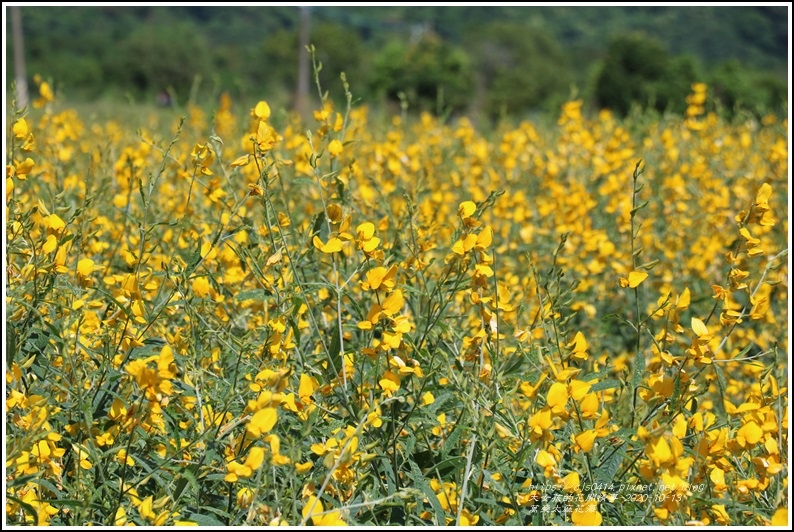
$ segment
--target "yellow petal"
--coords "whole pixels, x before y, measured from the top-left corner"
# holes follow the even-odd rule
[[[570,473],[563,478],[563,488],[565,491],[572,492],[578,489],[580,485],[580,478],[578,473],[574,471]]]
[[[253,471],[258,470],[261,466],[264,461],[265,451],[264,447],[253,447],[249,452],[248,456],[245,462],[245,466],[249,467]]]
[[[568,390],[566,385],[556,381],[550,388],[547,395],[547,405],[552,408],[553,411],[557,412],[563,409],[568,400]]]
[[[540,450],[537,455],[535,460],[538,465],[544,468],[548,468],[556,466],[557,463],[553,456],[549,452],[544,450]]]
[[[328,150],[332,157],[336,157],[341,154],[343,150],[343,146],[340,141],[335,139],[329,143]]]
[[[198,297],[203,298],[209,294],[210,290],[210,283],[206,277],[198,277],[193,280],[192,286],[192,290]]]
[[[395,289],[384,301],[382,307],[383,311],[386,315],[391,317],[398,313],[402,308],[404,304],[404,298],[400,289]]]
[[[302,374],[300,378],[300,382],[299,387],[298,394],[302,401],[311,396],[316,388],[312,378],[306,374]]]
[[[737,433],[737,437],[743,437],[750,445],[754,445],[758,443],[763,436],[763,431],[759,425],[755,421],[751,421],[741,427]]]
[[[373,237],[368,240],[363,244],[362,249],[365,253],[369,253],[375,250],[380,243],[380,239],[377,237]]]
[[[458,210],[459,215],[463,218],[467,218],[471,216],[476,210],[476,204],[471,201],[465,201],[460,204]]]
[[[788,507],[781,507],[776,511],[771,520],[771,526],[781,526],[785,527],[788,526]]]
[[[597,433],[597,430],[591,429],[592,430],[587,430],[579,434],[575,437],[576,444],[580,447],[583,452],[588,452],[592,450]]]
[[[663,437],[659,437],[657,440],[650,442],[646,448],[646,452],[648,456],[654,463],[657,467],[662,464],[668,461],[673,457],[672,452],[667,442]]]
[[[629,274],[628,279],[628,283],[629,287],[634,288],[643,282],[649,275],[645,272],[634,271]]]
[[[581,332],[577,332],[574,339],[572,343],[573,351],[574,353],[587,351],[586,350],[588,346],[585,336]]]
[[[252,436],[257,437],[271,430],[277,422],[277,412],[275,408],[267,407],[255,413],[245,427]]]
[[[342,250],[342,242],[339,238],[333,237],[322,247],[322,252],[328,254],[338,252]]]
[[[336,203],[332,203],[327,206],[326,210],[326,214],[332,223],[339,223],[342,219],[344,213],[342,207]]]
[[[707,336],[709,335],[708,329],[704,323],[699,319],[694,316],[691,320],[691,327],[693,331],[698,337]]]
[[[591,384],[587,382],[579,380],[572,380],[569,387],[570,395],[576,402],[580,401],[589,391],[591,387]]]
[[[593,393],[588,393],[582,400],[580,404],[580,409],[582,416],[586,419],[590,419],[595,417],[599,406],[599,402],[597,394]]]
[[[84,278],[89,277],[93,272],[94,265],[94,261],[86,258],[79,261],[77,267],[78,275]]]
[[[302,515],[305,520],[315,515],[320,514],[324,511],[324,509],[321,501],[317,499],[313,494],[308,499],[302,511]]]
[[[571,519],[574,525],[594,527],[600,526],[602,522],[602,517],[600,513],[597,509],[598,501],[594,500],[588,500],[581,506],[572,512]]]
[[[259,101],[256,105],[254,109],[254,113],[255,117],[262,121],[267,120],[271,114],[271,110],[267,102],[263,101]]]
[[[763,204],[767,203],[772,193],[772,189],[770,185],[765,182],[760,188],[757,194],[756,200],[756,204]]]
[[[65,227],[64,221],[56,214],[52,214],[47,217],[47,225],[55,231],[59,231]]]
[[[240,157],[239,157],[232,162],[231,165],[233,167],[240,167],[248,165],[250,161],[250,155],[245,155]]]
[[[12,129],[15,136],[19,139],[23,139],[27,137],[29,130],[28,126],[24,118],[22,118],[15,122]]]
[[[49,235],[46,240],[42,247],[42,251],[45,253],[50,253],[56,249],[57,249],[57,238],[53,235]]]
[[[374,229],[375,229],[374,225],[370,222],[364,222],[357,227],[356,231],[359,239],[364,240],[368,240],[372,238],[374,234]]]
[[[432,393],[428,391],[422,397],[422,405],[425,406],[429,405],[435,402],[435,399]]]
[[[476,241],[476,247],[480,249],[485,249],[489,247],[492,242],[493,232],[490,226],[486,226],[479,234]]]

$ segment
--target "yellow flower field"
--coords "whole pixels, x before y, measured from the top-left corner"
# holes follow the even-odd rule
[[[34,108],[8,116],[6,196],[6,524],[71,525],[586,525],[786,525],[788,502],[788,122],[772,116],[729,123],[707,110],[709,88],[695,84],[686,116],[615,118],[607,110],[589,117],[578,100],[563,105],[556,123],[477,128],[465,117],[444,123],[429,115],[373,119],[364,106],[336,109],[326,101],[308,125],[261,102],[248,109],[226,97],[175,122],[165,112],[148,118],[141,130],[117,120],[95,122],[58,102],[45,82]]]

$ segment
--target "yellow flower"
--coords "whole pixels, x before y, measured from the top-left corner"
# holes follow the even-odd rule
[[[252,116],[257,119],[261,121],[267,121],[271,114],[271,109],[266,101],[259,101],[256,105],[252,110]]]
[[[380,385],[384,392],[387,397],[391,397],[394,393],[398,391],[400,387],[400,380],[397,375],[390,371],[385,371],[383,378],[379,382]]]
[[[343,144],[338,140],[334,139],[329,143],[328,150],[332,157],[336,158],[338,156],[343,152]]]
[[[263,121],[260,121],[257,129],[256,142],[261,152],[266,152],[272,150],[278,142],[282,139],[275,130],[275,129]]]
[[[312,494],[307,500],[302,511],[302,515],[305,520],[311,519],[313,526],[347,526],[346,522],[341,517],[341,512],[337,511],[333,511],[325,512],[322,502]]]
[[[272,407],[267,407],[256,412],[251,418],[245,428],[252,437],[256,438],[270,431],[275,425],[278,418],[276,409]]]
[[[27,176],[32,170],[36,163],[32,159],[28,157],[23,161],[15,164],[14,171],[15,175],[21,180],[25,180]]]
[[[232,162],[230,166],[233,167],[241,167],[246,166],[250,163],[251,159],[251,155],[244,155],[239,157]]]
[[[318,236],[315,235],[313,239],[313,244],[315,248],[326,254],[330,254],[338,252],[342,250],[342,241],[338,238],[334,237],[330,238],[327,243],[323,243]]]
[[[248,487],[244,486],[238,490],[237,495],[237,503],[239,507],[245,509],[249,507],[252,501],[254,496],[254,492]]]
[[[95,263],[92,259],[84,258],[86,259],[82,259],[78,262],[77,269],[78,276],[84,279],[90,277],[93,272]]]
[[[394,288],[395,284],[394,278],[395,278],[397,270],[396,265],[392,265],[388,270],[384,267],[380,266],[373,268],[366,273],[366,281],[362,282],[362,288],[365,290],[377,290],[382,287],[388,290]]]
[[[370,222],[361,223],[357,228],[357,235],[358,247],[366,253],[370,253],[375,250],[380,242],[380,238],[374,236],[374,225]]]
[[[264,447],[253,447],[250,451],[243,465],[234,460],[227,464],[227,468],[228,472],[224,479],[226,482],[236,482],[241,478],[249,478],[260,468],[264,461],[265,451]]]
[[[771,520],[771,526],[781,526],[785,527],[788,526],[788,516],[789,512],[787,507],[781,507],[775,512]]]
[[[570,345],[568,346],[572,348],[571,357],[575,359],[582,360],[586,360],[588,356],[586,352],[588,345],[586,340],[584,336],[581,332],[577,332],[573,341]]]
[[[192,285],[192,289],[195,294],[201,298],[206,297],[210,292],[210,284],[206,276],[201,276],[194,279]]]
[[[42,247],[43,252],[48,254],[56,250],[58,246],[57,242],[57,238],[52,234],[47,237],[45,242]]]
[[[395,289],[384,301],[382,305],[382,313],[389,317],[393,317],[401,311],[405,303],[405,301],[401,289]]]
[[[309,471],[310,471],[313,466],[313,462],[311,460],[301,463],[296,463],[295,466],[296,471],[300,474],[303,474]]]
[[[26,139],[29,133],[29,129],[26,120],[23,118],[21,118],[13,124],[12,129],[14,134],[17,139]]]
[[[590,429],[583,432],[575,436],[575,441],[578,447],[584,452],[589,452],[592,450],[595,440],[598,431],[594,429]]]
[[[597,510],[598,502],[592,499],[585,502],[572,512],[571,519],[574,525],[581,526],[588,526],[593,527],[600,526],[602,522],[602,517],[599,511]]]
[[[432,393],[428,391],[422,396],[422,404],[423,406],[427,406],[434,403],[435,399]]]
[[[550,388],[547,395],[547,404],[553,413],[558,414],[565,412],[567,403],[569,397],[568,392],[568,388],[564,383],[555,382]]]
[[[628,278],[621,278],[619,283],[622,288],[628,287],[635,288],[641,284],[648,276],[647,272],[632,271],[628,276]]]

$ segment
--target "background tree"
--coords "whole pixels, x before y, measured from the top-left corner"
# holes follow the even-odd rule
[[[709,82],[714,96],[720,101],[726,112],[732,115],[741,108],[746,108],[759,114],[786,111],[785,107],[788,100],[788,88],[786,83],[778,76],[771,73],[748,68],[742,65],[738,61],[732,60],[723,63],[716,67],[711,74]]]
[[[209,77],[213,67],[208,45],[204,37],[191,21],[169,22],[164,21],[138,27],[118,44],[118,60],[112,63],[114,79],[125,81],[125,85],[132,88],[140,95],[151,95],[167,89],[174,89],[179,99],[186,99],[196,76]]]
[[[471,62],[465,51],[446,42],[431,31],[427,31],[413,43],[406,44],[401,41],[391,41],[374,59],[372,89],[394,103],[400,101],[400,93],[404,94],[410,106],[416,109],[442,112],[447,111],[459,111],[465,109],[471,101],[474,82]]]
[[[608,45],[601,69],[595,81],[595,98],[597,106],[609,108],[621,115],[626,115],[634,103],[657,108],[664,104],[658,99],[659,88],[670,71],[670,58],[660,43],[643,35],[635,33],[614,38]]]
[[[535,108],[554,108],[568,97],[571,78],[568,58],[552,35],[541,28],[515,22],[490,22],[474,37],[470,51],[475,58],[478,95],[485,112],[492,116],[507,113],[523,112]]]
[[[317,60],[323,64],[319,75],[321,84],[324,90],[331,90],[332,95],[341,94],[340,73],[345,72],[356,94],[360,95],[364,87],[365,67],[363,63],[364,49],[361,39],[357,33],[338,23],[317,21],[313,19],[311,24],[310,41],[315,47]],[[298,34],[296,27],[277,31],[268,36],[263,43],[260,63],[261,75],[266,79],[265,84],[271,87],[275,86],[279,89],[293,90],[297,82]],[[312,82],[312,94],[316,94]]]

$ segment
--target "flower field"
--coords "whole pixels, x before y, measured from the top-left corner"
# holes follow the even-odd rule
[[[464,117],[444,122],[429,115],[372,119],[366,107],[322,105],[309,125],[262,102],[249,109],[225,96],[204,110],[191,106],[181,122],[161,112],[137,129],[117,120],[93,121],[55,101],[48,85],[42,82],[34,108],[8,115],[6,198],[6,524],[56,525],[553,525],[786,525],[788,510],[788,121],[771,116],[727,122],[707,108],[708,87],[694,84],[686,117],[638,115],[619,120],[606,111],[588,117],[578,100],[563,105],[557,121],[544,125],[525,122],[482,130]]]

